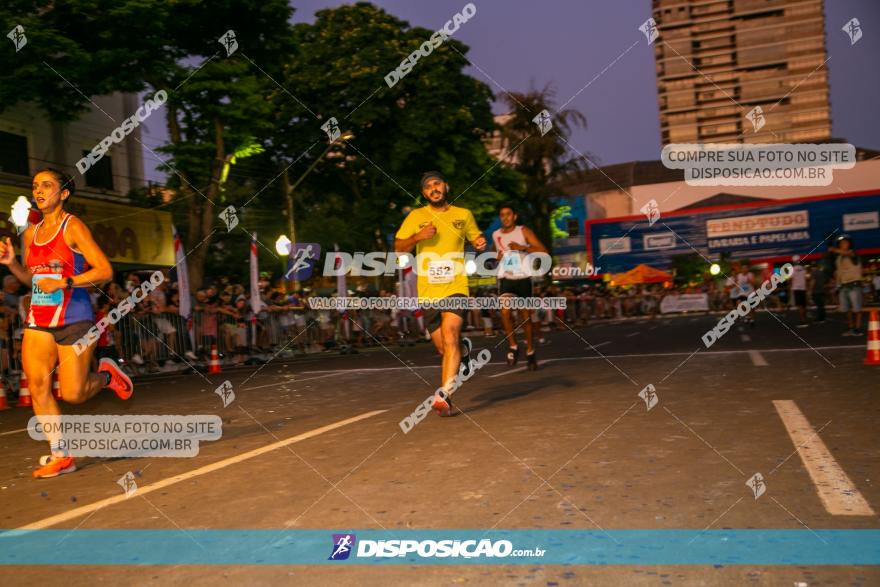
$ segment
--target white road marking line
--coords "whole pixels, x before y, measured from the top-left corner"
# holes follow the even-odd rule
[[[794,402],[790,400],[774,400],[773,403],[812,480],[825,509],[832,515],[847,515],[872,516],[876,513],[870,506],[834,458],[827,447]]]
[[[740,337],[742,342],[750,342],[751,340],[750,336],[747,334],[741,334],[741,336]]]
[[[626,337],[632,337],[637,335],[641,333],[638,331],[637,331],[626,335],[624,336]]]
[[[523,371],[527,369],[529,367],[525,366],[519,368],[507,370],[500,373],[488,376],[489,378],[493,378],[511,374],[514,373]]]
[[[604,357],[594,356],[583,356],[542,359],[542,363],[562,361],[595,360],[614,359],[668,357],[694,355],[693,351],[689,352],[681,352],[634,354],[604,355]],[[414,365],[407,367],[359,368],[350,369],[330,370],[303,371],[302,374],[340,373],[344,372],[351,373],[370,371],[374,372],[419,369],[440,369],[439,365]],[[775,352],[814,352],[814,350],[846,350],[857,349],[864,350],[864,345],[838,345],[807,348],[760,349],[762,353]],[[696,357],[713,356],[718,356],[749,353],[747,350],[727,350],[723,351],[705,351],[698,353]],[[506,362],[492,362],[487,365],[506,365]],[[611,341],[594,345],[595,349]]]
[[[758,350],[749,350],[748,353],[751,360],[754,366],[768,366],[767,362]]]
[[[386,412],[388,410],[378,410],[368,412],[343,420],[276,442],[210,464],[191,471],[170,477],[138,488],[137,495],[144,495],[193,478],[210,473],[284,447]],[[101,500],[22,526],[17,530],[32,530],[48,528],[93,512],[106,506],[123,502],[129,499],[122,493],[115,496]]]
[[[607,341],[593,345],[592,344],[592,348],[598,348],[611,344],[611,341]]]
[[[286,384],[294,384],[317,379],[321,379],[323,378],[341,374],[341,372],[337,372],[304,379],[297,379],[294,377],[288,377],[284,380],[279,382],[277,381],[273,383],[264,385],[245,388],[241,389],[244,391],[259,389],[269,387],[275,387]]]

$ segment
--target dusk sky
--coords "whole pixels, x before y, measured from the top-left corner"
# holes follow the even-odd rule
[[[468,73],[488,84],[497,97],[506,90],[521,91],[551,83],[556,88],[557,105],[580,110],[588,119],[588,128],[576,131],[571,142],[578,151],[596,156],[596,164],[605,165],[635,160],[658,159],[661,147],[653,50],[637,27],[650,16],[651,0],[603,1],[565,1],[487,0],[474,2],[477,14],[457,31],[454,37],[470,46]],[[877,74],[880,54],[880,3],[876,0],[834,0],[825,2],[827,63],[830,74],[833,135],[859,146],[880,150],[880,118],[877,106],[880,84]],[[413,25],[436,31],[468,2],[464,0],[438,0],[415,2],[408,0],[377,0],[373,3]],[[295,2],[294,22],[313,22],[315,11],[348,3],[329,0],[302,0]],[[859,18],[864,36],[853,46],[841,28],[853,17]],[[150,147],[163,143],[166,131],[153,124],[144,139]],[[145,159],[148,178],[159,179],[148,154]],[[495,108],[496,114],[505,110],[499,100]]]

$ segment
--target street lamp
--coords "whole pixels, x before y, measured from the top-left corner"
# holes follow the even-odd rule
[[[19,196],[17,200],[14,202],[10,216],[12,219],[19,232],[28,225],[28,220],[31,208],[31,204],[25,196]]]
[[[721,269],[720,265],[716,263],[712,263],[710,267],[710,274],[713,275],[717,275],[720,273]]]
[[[291,242],[289,238],[285,235],[281,235],[275,242],[275,248],[279,255],[289,255],[291,252]]]
[[[280,254],[290,254],[292,251],[292,246],[296,241],[294,215],[293,196],[294,191],[298,186],[337,143],[341,141],[344,142],[353,139],[355,135],[350,131],[346,131],[340,135],[337,139],[331,142],[327,147],[312,163],[294,184],[286,187],[286,196],[289,238],[287,241],[288,245],[288,250],[284,253],[278,248],[281,237],[276,243],[276,249]],[[284,185],[288,184],[288,176],[286,168],[283,174]],[[298,282],[294,278],[294,291],[298,286]],[[289,281],[285,279],[285,285]]]

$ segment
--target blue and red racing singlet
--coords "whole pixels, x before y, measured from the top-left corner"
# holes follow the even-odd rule
[[[64,240],[64,232],[72,215],[67,213],[53,236],[43,243],[38,242],[43,221],[36,226],[33,238],[27,254],[26,264],[33,276],[31,302],[27,322],[30,327],[55,328],[82,321],[93,321],[93,311],[88,293],[86,288],[60,289],[48,294],[39,289],[39,280],[46,278],[65,279],[85,272],[88,268],[85,258],[81,253],[70,248]]]

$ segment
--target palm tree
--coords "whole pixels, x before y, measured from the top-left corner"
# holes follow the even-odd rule
[[[587,119],[580,111],[568,109],[557,111],[555,103],[555,89],[549,84],[542,89],[531,88],[527,93],[509,92],[502,97],[510,111],[501,127],[501,138],[507,150],[506,162],[525,176],[525,199],[522,203],[523,212],[532,220],[536,234],[548,248],[552,246],[552,235],[550,225],[550,215],[552,206],[549,197],[561,194],[561,180],[570,174],[588,168],[587,161],[569,146],[569,138],[574,127],[587,127]],[[533,120],[538,114],[545,110],[550,114],[553,127],[544,134]]]

